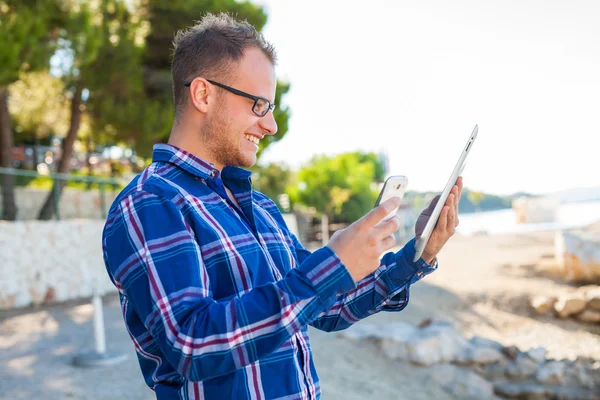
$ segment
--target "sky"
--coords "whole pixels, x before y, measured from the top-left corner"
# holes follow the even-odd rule
[[[269,18],[263,33],[278,51],[278,78],[291,82],[291,89],[283,102],[291,108],[289,131],[283,139],[266,150],[260,162],[281,161],[296,169],[316,154],[336,154],[352,151],[386,152],[390,166],[389,174],[407,175],[410,190],[442,191],[475,124],[479,125],[479,133],[463,173],[465,186],[471,189],[503,195],[516,192],[549,193],[570,188],[600,186],[600,169],[597,165],[600,144],[600,1],[512,0],[492,1],[470,0],[396,0],[346,1],[326,0],[254,0],[266,8]]]

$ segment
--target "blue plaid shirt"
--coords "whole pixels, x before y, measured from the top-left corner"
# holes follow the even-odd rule
[[[145,381],[160,399],[319,399],[320,393],[319,380],[313,363],[307,330],[308,325],[326,331],[340,330],[378,311],[400,311],[407,305],[410,285],[435,269],[423,260],[411,262],[415,252],[413,240],[397,253],[386,254],[377,270],[356,284],[341,261],[328,246],[310,253],[289,230],[275,204],[263,194],[252,190],[249,171],[227,166],[221,173],[203,160],[174,146],[159,144],[154,147],[153,162],[121,192],[111,207],[103,233],[103,255],[108,274],[119,292],[125,324],[135,347]],[[230,188],[240,208],[227,198],[224,186]]]

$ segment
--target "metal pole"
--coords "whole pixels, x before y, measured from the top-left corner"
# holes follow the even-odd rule
[[[97,282],[94,282],[92,301],[93,307],[93,324],[95,344],[95,350],[77,355],[73,360],[73,365],[81,367],[100,367],[114,365],[123,362],[128,358],[126,354],[119,354],[107,352],[106,347],[105,331],[102,299],[98,291]]]
[[[101,217],[105,220],[107,216],[106,213],[105,194],[105,186],[104,182],[100,182],[100,201],[101,213]]]
[[[60,178],[56,177],[55,177],[53,181],[53,199],[54,209],[55,219],[60,221],[59,202],[59,196],[60,190],[59,186],[60,182]]]
[[[321,221],[322,242],[323,246],[326,246],[329,241],[329,228],[328,217],[326,214],[322,214]]]
[[[103,308],[102,299],[95,289],[92,300],[94,313],[94,317],[93,321],[94,327],[94,333],[96,348],[96,352],[99,354],[104,354],[106,351],[106,344],[104,326]]]

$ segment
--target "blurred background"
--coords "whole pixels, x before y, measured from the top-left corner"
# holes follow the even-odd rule
[[[398,215],[403,223],[396,235],[398,249],[414,236],[414,221],[435,195],[441,192],[475,124],[480,131],[463,173],[465,188],[459,207],[461,223],[456,234],[440,255],[442,269],[415,286],[410,306],[399,315],[379,314],[363,322],[378,327],[401,323],[418,330],[441,324],[447,328],[410,337],[431,337],[447,347],[450,332],[461,346],[432,363],[384,350],[378,337],[341,337],[313,332],[313,346],[326,398],[384,398],[408,387],[411,398],[477,398],[545,396],[595,399],[600,387],[600,181],[594,162],[598,151],[600,95],[600,4],[595,1],[401,1],[175,0],[0,0],[0,349],[0,398],[152,398],[152,392],[145,387],[120,315],[115,289],[106,277],[99,240],[107,211],[119,191],[151,161],[152,144],[167,142],[173,117],[170,69],[174,32],[192,25],[206,12],[229,12],[252,23],[278,49],[276,117],[280,132],[261,141],[258,162],[252,169],[254,187],[276,201],[291,229],[308,249],[325,245],[331,235],[370,211],[387,176],[407,175],[409,187]],[[108,360],[110,351],[129,359],[117,368],[87,369],[73,364],[73,359],[90,352]],[[482,338],[503,357],[473,359]],[[351,365],[368,358],[371,374],[358,373]],[[401,371],[402,379],[389,375],[389,369]],[[396,345],[403,349],[407,341],[396,336]],[[367,358],[383,352],[387,357]]]

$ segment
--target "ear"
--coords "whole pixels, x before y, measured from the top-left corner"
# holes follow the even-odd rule
[[[208,111],[209,97],[209,83],[203,78],[195,78],[191,83],[189,88],[191,101],[194,108],[200,112],[205,113]],[[214,96],[214,94],[211,95]]]

